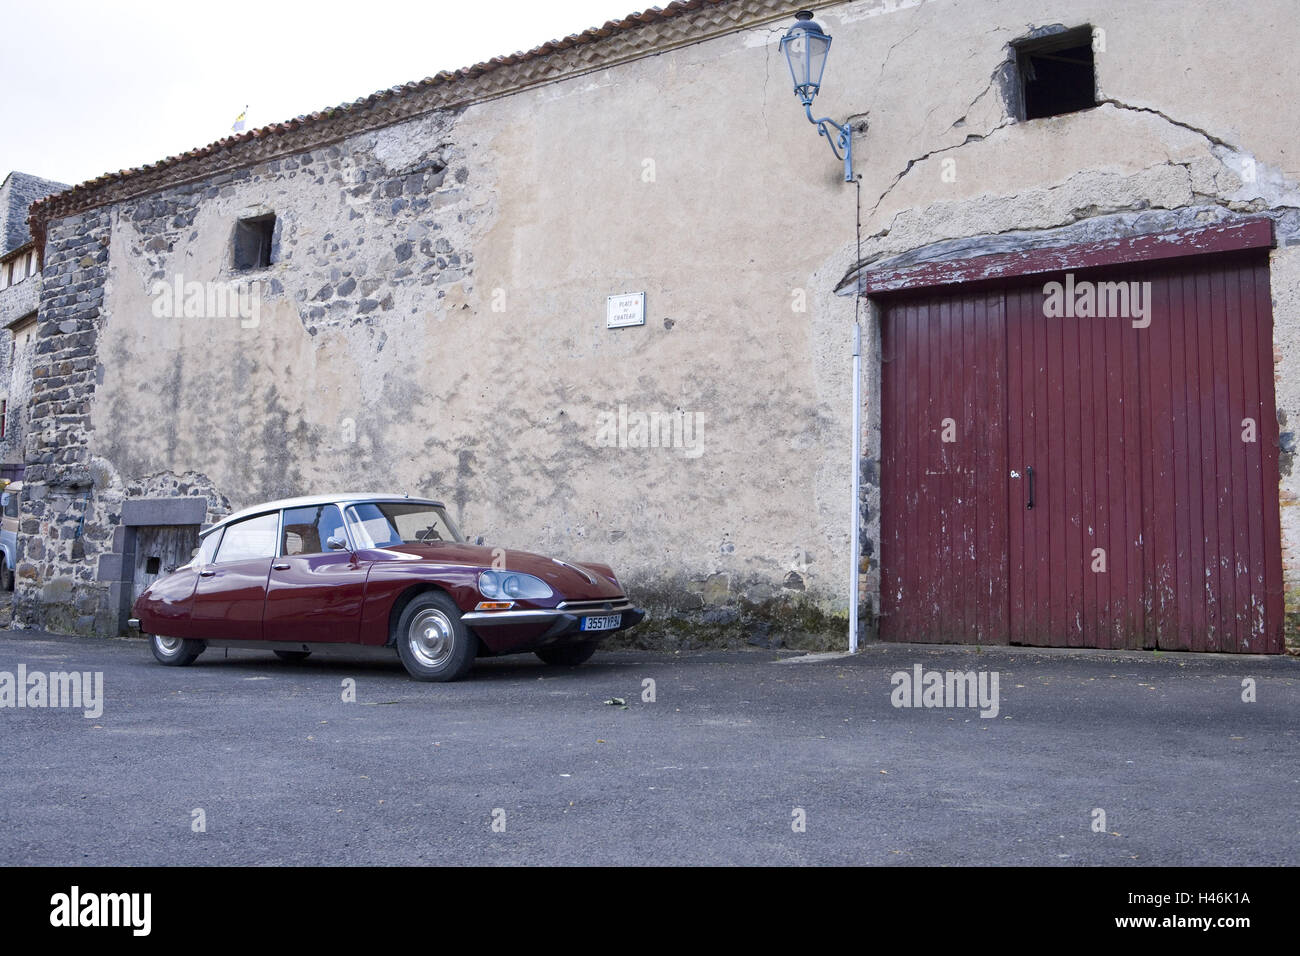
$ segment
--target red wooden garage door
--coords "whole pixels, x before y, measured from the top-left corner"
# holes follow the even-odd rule
[[[1074,282],[1150,282],[1150,325],[1135,329],[1132,316],[1048,317],[1044,308],[1046,281],[1064,281],[1063,274],[898,295],[882,301],[881,636],[884,640],[1281,653],[1282,598],[1271,318],[1266,253],[1255,251],[1072,272]]]

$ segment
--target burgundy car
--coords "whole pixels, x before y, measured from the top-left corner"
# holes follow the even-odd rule
[[[467,544],[440,502],[401,496],[347,494],[299,498],[267,503],[235,513],[204,531],[192,562],[153,582],[136,600],[130,626],[148,636],[154,656],[163,664],[179,666],[193,662],[208,646],[265,648],[288,660],[303,659],[320,646],[348,644],[395,647],[407,671],[417,680],[448,681],[464,676],[477,656],[532,652],[550,664],[577,665],[590,657],[603,636],[638,624],[646,614],[628,601],[612,569],[605,564],[568,562],[527,552]]]

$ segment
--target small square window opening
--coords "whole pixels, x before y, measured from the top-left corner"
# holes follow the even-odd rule
[[[1060,115],[1096,107],[1095,65],[1091,26],[1075,29],[1015,44],[1017,73],[1019,82],[1021,118],[1026,120]]]
[[[276,221],[274,213],[261,216],[239,220],[236,225],[234,244],[234,269],[243,271],[268,267],[272,261],[272,246]]]

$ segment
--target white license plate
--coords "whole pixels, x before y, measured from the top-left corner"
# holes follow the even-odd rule
[[[582,619],[580,627],[581,631],[595,631],[617,629],[621,623],[621,615],[609,615],[607,616],[589,616]]]

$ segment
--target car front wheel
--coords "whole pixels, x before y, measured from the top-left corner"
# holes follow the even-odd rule
[[[588,660],[594,653],[597,646],[595,642],[582,642],[548,647],[535,651],[536,655],[546,664],[561,666],[576,666]]]
[[[439,592],[427,592],[416,597],[406,606],[395,627],[394,641],[403,664],[411,677],[423,681],[452,681],[463,677],[472,665],[477,652],[477,639],[463,623],[458,609],[449,596]]]
[[[206,645],[200,641],[150,634],[149,641],[153,655],[160,663],[170,666],[187,666],[200,656]]]

